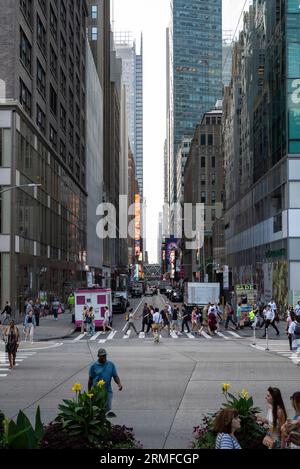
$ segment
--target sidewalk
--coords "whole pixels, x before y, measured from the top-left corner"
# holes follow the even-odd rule
[[[58,319],[59,320],[55,321],[52,314],[45,317],[40,317],[39,327],[35,327],[34,336],[34,342],[57,340],[62,339],[69,336],[74,332],[75,328],[75,324],[72,323],[72,315],[67,309],[66,312],[58,315]],[[24,337],[23,330],[23,321],[17,324],[23,341]]]

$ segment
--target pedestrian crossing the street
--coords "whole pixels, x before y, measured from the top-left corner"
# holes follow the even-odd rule
[[[132,342],[133,340],[137,340],[141,342],[146,341],[153,341],[153,337],[152,333],[139,332],[138,336],[132,329],[129,329],[126,334],[124,329],[119,331],[115,330],[111,331],[105,333],[101,331],[96,333],[92,336],[88,336],[87,333],[82,333],[67,343],[72,343],[74,344],[88,341],[100,344],[104,344],[113,340],[121,340],[125,342]],[[202,330],[200,335],[185,331],[184,333],[172,331],[169,334],[167,330],[163,330],[160,334],[160,340],[172,342],[182,340],[193,340],[191,341],[200,340],[225,340],[225,341],[237,339],[243,339],[246,337],[227,330],[225,331],[217,331],[215,335],[211,336],[207,331]]]
[[[294,364],[300,366],[300,353],[298,354],[294,351],[290,351],[287,341],[283,341],[279,340],[275,341],[269,340],[268,347],[266,345],[262,345],[252,344],[252,347],[257,349],[258,350],[268,352],[276,353],[276,354],[288,359]]]
[[[9,365],[10,366],[7,353],[0,351],[0,379],[8,377],[9,373],[10,373],[14,370],[9,369]],[[37,353],[35,352],[19,351],[21,352],[17,353],[16,360],[16,367],[19,367],[22,363],[25,360],[32,357]]]

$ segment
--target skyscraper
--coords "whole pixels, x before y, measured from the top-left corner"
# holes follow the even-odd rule
[[[116,52],[118,57],[122,59],[122,78],[126,88],[126,103],[128,123],[128,130],[130,145],[135,161],[137,178],[139,185],[141,200],[143,200],[143,39],[141,35],[140,55],[136,53],[136,43],[129,32],[116,32],[114,36]]]
[[[216,102],[222,95],[222,0],[213,0],[209,2],[202,0],[171,0],[171,22],[167,37],[169,41],[167,52],[169,59],[168,72],[169,88],[168,113],[169,127],[168,132],[169,146],[168,144],[170,167],[170,203],[176,202],[177,194],[176,155],[178,146],[184,137],[192,137],[196,126],[201,120],[203,114],[213,108]]]

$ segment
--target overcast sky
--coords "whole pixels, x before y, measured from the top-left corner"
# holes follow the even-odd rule
[[[120,0],[111,0],[113,4],[113,16],[114,20],[113,27],[115,31],[131,31],[137,39],[138,49],[141,32],[143,32],[144,44],[144,193],[147,200],[147,249],[149,253],[149,262],[157,262],[157,246],[158,214],[163,204],[163,167],[164,143],[166,136],[166,55],[165,32],[169,22],[169,0]],[[245,0],[223,0],[223,30],[230,30],[235,31]]]

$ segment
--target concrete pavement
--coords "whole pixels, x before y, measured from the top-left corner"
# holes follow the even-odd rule
[[[292,393],[300,390],[299,381],[300,369],[283,357],[252,348],[250,339],[232,340],[199,340],[195,341],[183,340],[174,341],[167,339],[156,345],[151,341],[133,340],[125,341],[121,339],[105,343],[109,359],[115,363],[124,388],[123,392],[118,392],[114,383],[113,410],[117,416],[113,423],[125,425],[134,428],[137,439],[141,440],[145,448],[172,449],[188,448],[192,439],[193,427],[199,425],[203,414],[216,411],[224,401],[221,389],[222,382],[231,382],[233,394],[246,387],[254,398],[255,405],[261,407],[263,415],[266,415],[265,393],[269,386],[280,387],[290,417],[293,415],[289,398]],[[66,340],[63,345],[41,350],[25,359],[1,381],[1,409],[10,417],[15,416],[20,408],[24,409],[26,414],[33,420],[37,405],[41,406],[43,422],[48,422],[56,417],[58,406],[64,398],[70,398],[74,395],[71,390],[73,383],[80,382],[86,389],[88,377],[88,369],[95,359],[100,344],[89,341],[80,341],[74,344]],[[125,319],[119,316],[117,321],[121,326]],[[148,303],[155,303],[159,300],[151,299]]]

